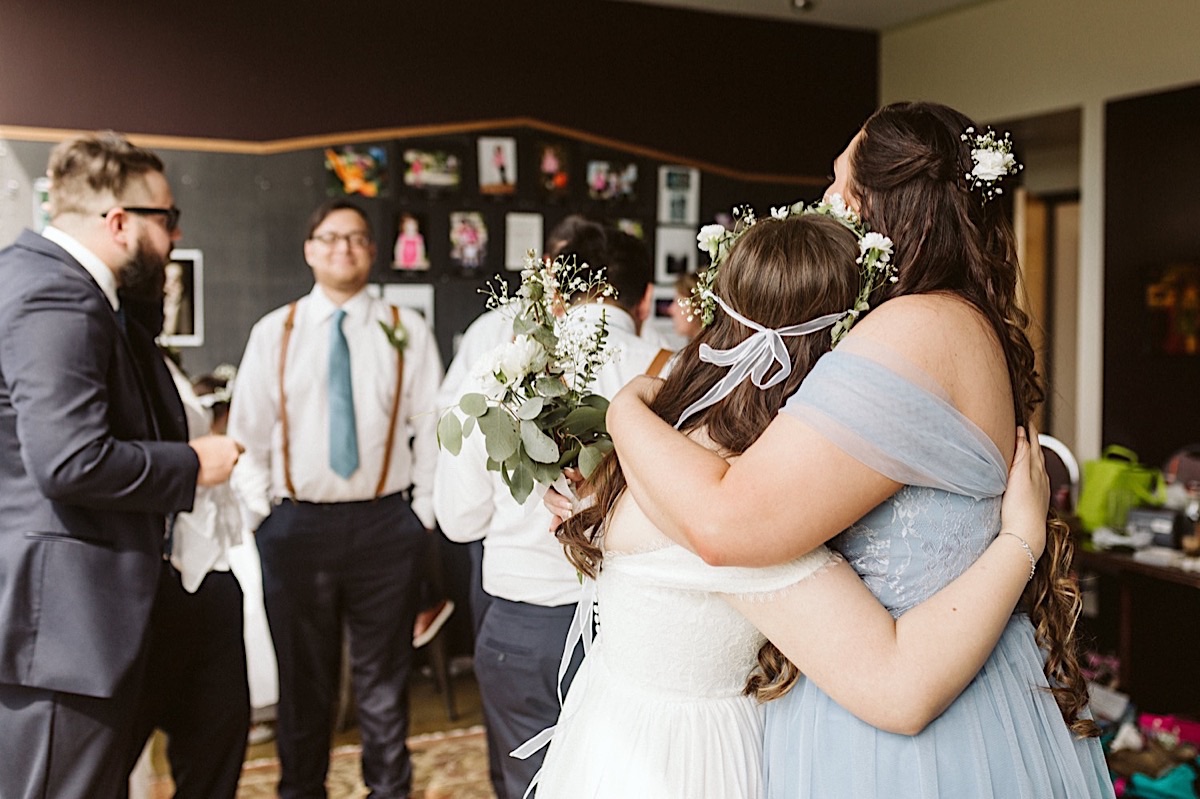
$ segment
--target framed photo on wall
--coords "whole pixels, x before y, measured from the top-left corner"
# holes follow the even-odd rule
[[[485,137],[478,138],[478,171],[480,192],[487,195],[509,195],[515,193],[517,180],[517,165],[516,140],[511,137]]]
[[[324,150],[325,164],[327,175],[327,195],[335,196],[389,197],[390,193],[388,162],[388,148],[384,145],[347,145],[337,148],[329,147]]]
[[[658,212],[657,221],[664,224],[687,225],[697,225],[699,218],[699,171],[688,167],[667,165],[658,168]]]
[[[383,284],[371,284],[368,289],[369,293],[393,305],[414,310],[421,314],[432,330],[435,324],[434,315],[434,288],[431,284],[397,283],[385,283]]]
[[[655,283],[663,285],[672,285],[682,275],[688,272],[696,271],[699,252],[695,230],[689,227],[677,227],[659,226],[656,231],[655,244]]]
[[[163,328],[159,342],[168,347],[198,347],[204,344],[203,257],[200,249],[173,249],[170,254],[170,259],[164,268],[164,315]]]
[[[530,250],[540,254],[542,251],[544,238],[543,231],[544,223],[542,215],[537,213],[511,212],[505,215],[506,226],[505,237],[505,268],[510,271],[519,271],[524,268],[527,255]]]
[[[450,259],[459,269],[461,274],[474,277],[485,266],[488,240],[488,228],[482,214],[474,211],[458,211],[450,213],[450,224],[449,239],[451,248]]]
[[[406,187],[434,195],[447,191],[456,190],[460,187],[462,168],[462,155],[448,148],[436,147],[421,148],[417,147],[406,147],[402,152],[403,170],[403,182]]]
[[[391,269],[398,271],[426,271],[431,267],[427,252],[425,231],[427,230],[426,215],[417,212],[405,210],[398,213],[396,221],[396,232],[392,249]]]

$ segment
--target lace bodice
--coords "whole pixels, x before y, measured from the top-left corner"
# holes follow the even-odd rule
[[[1005,461],[990,438],[952,405],[943,390],[929,377],[895,355],[847,340],[834,352],[822,358],[784,410],[803,419],[857,459],[906,486],[831,541],[893,615],[899,616],[946,586],[980,556],[999,530],[1001,499],[1007,476]]]

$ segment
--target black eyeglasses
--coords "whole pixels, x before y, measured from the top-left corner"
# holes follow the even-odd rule
[[[167,208],[119,206],[117,207],[126,212],[141,215],[162,215],[165,219],[165,226],[168,233],[174,233],[178,228],[181,213],[180,209],[174,206]],[[118,209],[114,208],[101,215],[106,218],[110,212]]]

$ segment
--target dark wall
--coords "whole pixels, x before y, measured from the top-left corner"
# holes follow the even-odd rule
[[[826,175],[831,161],[877,103],[877,38],[876,34],[693,12],[605,0],[439,0],[435,3],[304,0],[97,3],[91,0],[45,3],[10,0],[0,20],[0,124],[73,129],[110,128],[132,132],[262,141],[305,135],[479,120],[530,117],[740,170],[789,175]]]
[[[1165,351],[1190,346],[1177,332],[1188,325],[1186,313],[1200,325],[1200,307],[1192,307],[1181,285],[1175,310],[1147,308],[1147,288],[1163,279],[1166,268],[1172,264],[1200,266],[1200,108],[1200,86],[1108,103],[1107,109],[1103,443],[1120,443],[1135,449],[1146,463],[1161,464],[1174,449],[1200,440],[1200,348],[1193,354]]]

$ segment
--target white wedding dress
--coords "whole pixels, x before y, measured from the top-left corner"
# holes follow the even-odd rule
[[[742,694],[764,637],[720,596],[769,597],[834,562],[834,556],[823,547],[789,564],[766,568],[713,567],[669,540],[651,524],[627,492],[616,506],[607,526],[607,538],[636,545],[636,551],[607,552],[596,586],[599,632],[569,691],[536,787],[538,799],[757,799],[762,796],[762,708],[755,699]]]

